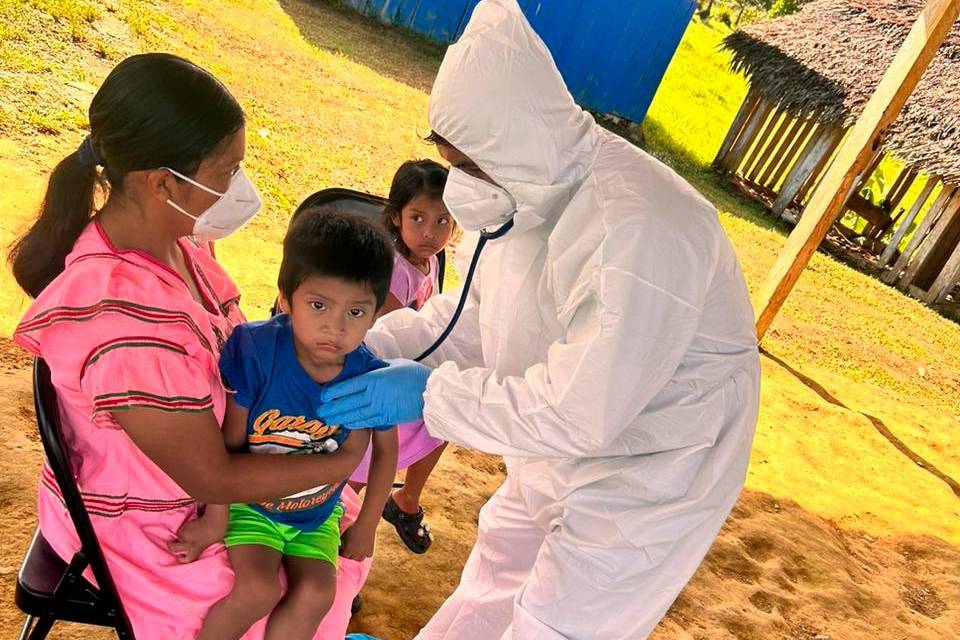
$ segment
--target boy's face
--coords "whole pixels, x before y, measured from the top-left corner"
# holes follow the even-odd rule
[[[345,356],[359,346],[376,319],[377,306],[374,292],[364,285],[326,276],[310,276],[300,284],[289,299],[281,294],[280,303],[281,309],[289,314],[298,354],[302,358],[307,358],[310,364],[317,366],[341,364]]]

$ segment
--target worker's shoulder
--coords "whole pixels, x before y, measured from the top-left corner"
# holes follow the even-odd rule
[[[605,143],[594,164],[584,194],[589,197],[607,235],[620,235],[652,241],[669,238],[675,240],[680,238],[706,249],[715,245],[718,239],[724,235],[715,207],[681,177],[663,163],[623,140],[612,136]]]

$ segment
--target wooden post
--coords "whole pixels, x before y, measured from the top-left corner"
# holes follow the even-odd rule
[[[713,168],[718,169],[722,167],[725,158],[743,130],[744,125],[753,112],[759,101],[759,94],[755,89],[751,88],[745,97],[735,118],[729,129],[723,142],[712,164]]]
[[[760,98],[759,103],[744,128],[740,136],[723,161],[722,166],[726,173],[736,174],[745,154],[746,154],[754,140],[755,135],[758,129],[766,120],[773,107],[769,101]]]
[[[878,138],[876,144],[874,153],[867,167],[859,177],[862,178],[858,181],[862,183],[869,179],[871,175],[875,172],[877,168],[882,161],[884,156],[884,151],[881,144],[882,141]]]
[[[770,163],[759,179],[759,183],[772,189],[775,187],[786,165],[791,161],[813,125],[812,121],[806,121],[799,119],[793,119],[794,125],[785,137],[785,142],[782,152],[775,157]]]
[[[843,199],[838,216],[844,213],[848,208],[848,204],[850,200],[854,195],[859,193],[863,185],[868,181],[870,177],[875,171],[883,159],[884,151],[878,140],[875,151],[866,169],[855,177],[846,195]],[[867,225],[864,230],[869,231],[871,225],[867,219]],[[842,226],[841,221],[837,220],[835,222],[838,226]],[[861,214],[857,211],[853,211],[859,218]],[[854,221],[854,228],[857,221]]]
[[[841,211],[842,201],[856,178],[866,166],[873,151],[872,146],[895,119],[949,32],[960,11],[960,0],[928,0],[909,33],[838,153],[823,179],[815,189],[803,217],[794,229],[762,288],[757,307],[759,311],[756,327],[759,340],[763,337],[805,267]]]
[[[949,204],[956,192],[956,188],[945,185],[939,195],[916,230],[901,256],[890,270],[882,275],[881,279],[888,284],[893,284],[899,280],[901,272],[909,263],[913,254],[925,239],[929,231],[937,222],[943,209]]]
[[[856,175],[846,195],[843,199],[840,209],[840,214],[846,210],[846,206],[851,197],[860,190],[877,168],[885,155],[883,150],[878,141],[876,149],[866,169],[860,174]]]
[[[825,126],[822,126],[811,138],[806,147],[789,173],[772,207],[775,216],[781,217],[786,209],[794,199],[805,181],[810,177],[810,173],[821,161],[832,145],[836,137],[842,130]]]
[[[883,203],[886,209],[891,212],[895,210],[912,186],[918,174],[912,167],[904,167],[897,180],[890,189]]]
[[[810,173],[808,178],[800,189],[795,198],[798,202],[802,202],[808,193],[819,181],[822,175],[824,169],[834,156],[834,153],[846,134],[846,130],[841,129],[829,148],[815,167]]]
[[[755,143],[747,155],[742,165],[742,175],[746,180],[748,175],[760,156],[761,156],[765,146],[776,128],[781,115],[776,107],[772,107],[764,126],[760,131]]]
[[[788,113],[784,112],[780,123],[770,138],[769,143],[766,148],[760,155],[747,176],[748,181],[757,183],[756,179],[774,151],[780,148],[783,142],[784,133],[788,126],[795,122],[795,121]],[[771,164],[776,162],[772,160]]]
[[[893,212],[897,209],[920,175],[916,170],[911,170],[910,173],[901,185],[897,193],[890,198],[887,203],[889,211]]]
[[[932,223],[925,238],[911,261],[898,285],[902,290],[911,285],[924,265],[927,259],[934,250],[941,235],[949,228],[952,221],[960,208],[960,190],[955,190],[954,194],[950,201],[943,209],[937,220]]]
[[[929,303],[939,303],[944,301],[946,297],[953,289],[960,280],[960,243],[958,243],[938,276],[928,291],[925,301]]]
[[[932,192],[939,180],[937,176],[930,176],[927,181],[924,187],[904,219],[895,231],[891,240],[880,256],[879,261],[882,266],[886,266],[890,261],[900,243],[903,239],[925,203],[929,198]]]

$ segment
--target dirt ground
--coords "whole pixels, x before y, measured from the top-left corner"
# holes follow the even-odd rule
[[[802,443],[796,453],[779,447],[779,408],[765,409],[760,425],[751,473],[754,483],[773,465],[792,483],[800,475],[812,477],[804,503],[753,488],[746,489],[705,561],[652,638],[656,640],[765,640],[775,638],[798,640],[943,640],[956,637],[960,626],[960,535],[953,529],[954,544],[927,533],[894,533],[889,513],[873,513],[869,504],[854,509],[854,499],[840,499],[821,470],[838,429],[860,431],[852,437],[859,447],[874,440],[868,421],[845,420],[840,410],[812,395],[802,399],[811,415],[835,413],[836,424],[824,427],[823,437]],[[443,459],[425,503],[437,542],[425,556],[410,555],[387,526],[380,529],[375,566],[363,594],[366,603],[351,628],[392,640],[410,639],[457,584],[460,570],[475,537],[477,511],[503,478],[503,465],[497,458],[453,447]],[[27,362],[15,352],[4,350],[0,359],[0,401],[13,409],[7,435],[7,448],[0,462],[0,603],[0,635],[12,638],[23,619],[12,605],[14,579],[20,559],[35,526],[34,497],[41,453],[32,418]],[[780,405],[784,393],[803,396],[804,390],[791,388],[793,377],[765,358],[765,407]],[[84,627],[61,624],[50,638],[75,640],[109,638],[112,634]],[[907,463],[893,459],[888,478],[903,477]],[[832,518],[811,512],[810,504],[829,512],[834,504]],[[927,490],[950,491],[931,482],[921,486]],[[845,482],[842,471],[833,481],[838,485]],[[902,525],[912,518],[905,512]]]
[[[706,560],[652,638],[656,640],[929,640],[960,638],[960,328],[847,267],[818,255],[768,338],[771,354],[763,358],[762,406],[746,489]],[[40,200],[48,169],[83,138],[82,126],[69,123],[104,74],[122,55],[140,50],[172,50],[212,68],[239,96],[250,116],[249,166],[268,204],[257,222],[221,246],[222,260],[243,289],[247,315],[261,318],[273,297],[280,238],[293,203],[312,190],[333,184],[383,193],[392,168],[405,158],[430,154],[417,137],[425,131],[426,93],[438,58],[435,50],[325,4],[300,0],[118,1],[81,26],[54,16],[49,2],[12,2],[26,32],[9,37],[0,29],[0,224],[0,245],[5,245],[23,228]],[[389,528],[381,527],[376,560],[354,628],[391,640],[410,639],[454,588],[475,536],[477,511],[501,482],[504,471],[500,459],[453,447],[445,454],[424,499],[436,542],[424,557],[408,553]],[[4,337],[0,341],[0,400],[7,409],[6,444],[0,458],[0,637],[15,637],[23,618],[13,605],[14,577],[35,525],[35,496],[41,453],[33,421],[28,359]],[[742,201],[708,184],[696,183],[716,203],[754,290],[783,242],[782,234],[738,209]],[[5,270],[0,270],[0,331],[8,337],[27,302]],[[62,624],[50,638],[108,638],[110,634]],[[3,27],[22,24],[1,13]]]

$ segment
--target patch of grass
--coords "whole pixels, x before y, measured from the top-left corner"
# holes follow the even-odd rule
[[[747,92],[748,86],[743,77],[729,71],[729,55],[719,49],[721,41],[731,31],[715,22],[705,23],[695,18],[690,24],[668,68],[643,124],[645,140],[654,154],[663,159],[669,159],[671,166],[704,170],[708,169],[724,137],[735,114]]]
[[[39,133],[56,135],[68,131],[77,131],[86,128],[87,124],[85,115],[75,110],[61,109],[54,109],[48,111],[34,112],[27,115],[27,121]]]
[[[79,25],[92,23],[101,16],[101,11],[97,4],[88,0],[29,0],[28,4],[58,20],[62,20],[74,25]]]

